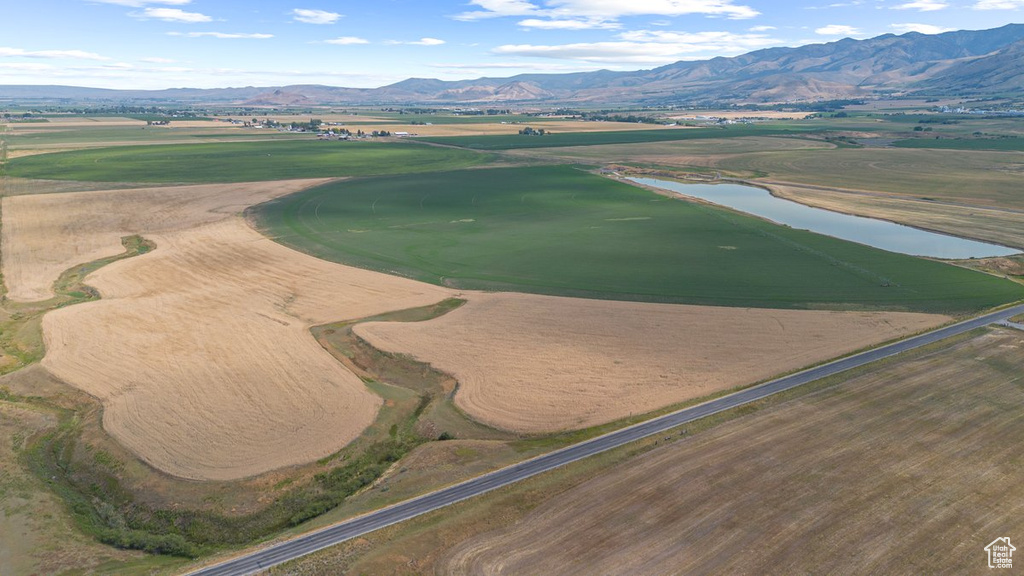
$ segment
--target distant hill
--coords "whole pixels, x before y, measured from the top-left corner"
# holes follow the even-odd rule
[[[1010,24],[994,30],[959,31],[928,35],[912,32],[901,35],[888,34],[865,40],[846,39],[823,44],[766,49],[731,58],[722,57],[701,61],[683,61],[650,70],[627,72],[602,71],[568,74],[525,74],[507,78],[483,78],[459,81],[413,78],[375,89],[357,89],[312,85],[147,91],[123,91],[57,86],[0,86],[0,99],[48,99],[52,100],[222,102],[260,106],[305,106],[329,104],[481,104],[493,103],[582,104],[639,104],[656,105],[706,102],[731,103],[790,102],[872,97],[893,94],[981,96],[1017,92],[1024,88],[1024,24]]]

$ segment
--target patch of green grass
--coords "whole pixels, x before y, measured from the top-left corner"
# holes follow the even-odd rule
[[[16,177],[103,182],[190,183],[245,182],[302,178],[398,174],[469,167],[487,162],[490,156],[469,151],[425,146],[407,143],[342,142],[332,141],[275,141],[102,148],[24,157],[8,161],[8,173]]]
[[[461,171],[379,178],[330,184],[264,204],[252,212],[259,226],[279,241],[322,258],[458,288],[503,290],[612,299],[776,308],[899,309],[957,314],[1024,298],[1024,288],[1012,282],[941,263],[888,252],[800,230],[795,230],[715,207],[684,202],[561,165]]]
[[[73,267],[63,273],[54,284],[55,296],[44,301],[23,303],[17,303],[3,299],[0,308],[0,353],[7,359],[0,367],[0,374],[9,373],[39,361],[43,357],[44,349],[41,327],[42,316],[51,310],[96,299],[99,295],[94,288],[83,283],[85,277],[92,272],[115,261],[147,253],[154,248],[154,243],[136,235],[123,237],[122,242],[126,252],[115,256],[100,259]]]
[[[944,138],[940,139],[930,138],[919,138],[899,140],[893,143],[893,147],[905,148],[928,149],[969,150],[1014,151],[1024,151],[1024,137],[1014,137],[1010,138]]]
[[[279,132],[275,130],[246,130],[212,126],[208,128],[179,127],[171,126],[148,127],[131,124],[120,126],[99,125],[95,126],[68,126],[54,123],[47,125],[33,126],[31,130],[12,130],[8,133],[12,149],[34,149],[52,147],[85,145],[92,147],[124,145],[128,143],[143,143],[147,144],[172,143],[194,140],[198,143],[203,143],[211,138],[223,141],[252,140],[315,140],[314,134],[305,133]]]
[[[908,196],[914,198],[927,197],[947,201],[1000,208],[1024,209],[1024,196],[1021,192],[1021,160],[1015,155],[989,151],[962,151],[958,153],[942,153],[926,149],[886,148],[826,150],[791,150],[733,155],[714,161],[714,167],[726,173],[747,177],[769,177],[778,181],[833,187],[845,190],[862,190]]]
[[[440,144],[482,150],[501,150],[525,148],[539,148],[617,144],[626,144],[740,137],[802,134],[819,130],[823,127],[809,124],[801,126],[796,124],[785,127],[754,124],[756,125],[735,125],[712,128],[686,128],[651,130],[595,132],[557,132],[542,136],[510,135],[463,136],[441,137],[423,137],[417,139]]]

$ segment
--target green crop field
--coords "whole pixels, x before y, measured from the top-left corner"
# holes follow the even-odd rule
[[[98,148],[17,158],[9,162],[9,174],[14,177],[107,182],[172,183],[208,183],[258,181],[301,178],[398,174],[469,167],[487,162],[489,156],[471,151],[423,146],[410,143],[341,142],[333,141],[275,141]]]
[[[16,130],[9,133],[11,148],[42,148],[64,145],[115,146],[139,143],[181,143],[189,141],[204,143],[213,138],[227,141],[240,140],[300,139],[311,140],[315,138],[313,134],[257,130],[253,131],[222,127],[200,128],[191,128],[145,127],[136,125],[114,126],[77,126],[71,127],[56,124],[44,127],[34,127],[24,130]]]
[[[893,146],[901,148],[969,150],[1014,151],[1024,151],[1024,137],[1012,137],[1010,138],[945,138],[941,139],[929,138],[920,138],[900,140],[893,143]]]
[[[333,183],[259,206],[254,213],[266,233],[286,244],[330,260],[467,289],[494,289],[603,298],[755,307],[893,309],[962,313],[1024,298],[1023,286],[992,276],[785,227],[721,209],[684,202],[564,166],[502,168],[388,177]]]
[[[796,134],[803,134],[821,129],[820,125],[792,123],[783,127],[777,122],[771,126],[761,125],[736,125],[712,128],[685,128],[627,131],[591,132],[559,132],[542,136],[512,135],[459,136],[443,137],[422,137],[417,139],[440,144],[482,150],[503,150],[525,148],[540,148],[613,144],[626,144],[677,141],[696,139],[729,138],[747,136],[762,136]]]

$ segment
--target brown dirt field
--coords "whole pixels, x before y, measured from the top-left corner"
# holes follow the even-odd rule
[[[28,437],[57,425],[53,414],[19,404],[0,401],[0,574],[7,576],[62,573],[66,570],[76,569],[86,574],[92,567],[111,561],[125,561],[140,558],[142,553],[124,551],[101,545],[82,535],[75,529],[65,510],[62,502],[21,466],[20,454]]]
[[[475,294],[467,294],[468,304],[437,319],[418,323],[368,323],[355,326],[355,333],[383,351],[409,354],[455,376],[460,383],[454,403],[484,424],[519,432],[540,433],[592,426],[758,381],[948,321],[946,316],[921,314],[748,309],[603,301],[518,294]]]
[[[43,318],[47,354],[42,365],[56,376],[102,400],[104,429],[155,468],[184,478],[228,480],[319,459],[342,448],[372,422],[382,401],[316,343],[307,330],[311,325],[433,303],[449,295],[445,289],[330,263],[295,252],[257,234],[238,217],[182,231],[146,235],[158,244],[155,252],[105,267],[86,279],[101,292],[103,300],[56,310]]]
[[[165,125],[153,125],[152,128],[211,128],[234,129],[239,129],[239,127],[230,123],[205,120],[171,120],[169,124]]]
[[[835,149],[834,144],[802,138],[753,136],[723,139],[702,139],[668,142],[565,147],[513,150],[509,154],[530,157],[556,157],[568,160],[577,160],[607,163],[640,163],[670,166],[715,168],[721,162],[736,155],[768,151],[772,152]]]
[[[2,198],[2,270],[10,299],[17,301],[43,300],[53,295],[52,284],[63,271],[73,266],[122,252],[121,238],[127,235],[185,229],[224,219],[243,210],[247,206],[300,190],[328,180],[308,180],[222,185],[208,185],[7,197]]]
[[[741,111],[719,110],[713,110],[690,113],[682,115],[674,115],[668,116],[674,120],[679,120],[694,119],[699,116],[704,117],[713,117],[734,119],[741,118],[760,118],[783,119],[804,119],[811,114],[804,112],[764,111]]]
[[[884,194],[855,191],[825,190],[784,183],[766,184],[776,195],[808,205],[840,212],[883,219],[960,236],[968,233],[971,238],[984,240],[1008,246],[1024,249],[1024,211],[1001,210],[997,208],[971,207],[922,200],[893,197]]]
[[[580,132],[598,132],[660,129],[665,127],[656,125],[645,125],[641,127],[634,123],[600,122],[590,122],[567,120],[553,120],[540,118],[535,121],[529,121],[518,124],[502,124],[498,122],[491,124],[446,124],[424,125],[385,124],[369,127],[353,126],[348,129],[360,128],[365,131],[378,130],[386,130],[392,132],[403,131],[420,136],[454,136],[477,135],[515,134],[527,125],[557,133]]]
[[[454,549],[434,570],[446,574],[788,574],[979,574],[987,570],[984,546],[996,538],[1024,532],[1024,499],[1020,498],[1024,467],[1018,451],[1024,440],[1024,394],[1020,376],[1024,369],[1024,340],[1018,332],[997,330],[954,347],[873,371],[842,384],[657,448],[544,502],[513,526],[471,538]],[[393,572],[408,572],[395,564]]]

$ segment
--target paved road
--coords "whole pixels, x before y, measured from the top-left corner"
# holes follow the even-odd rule
[[[450,487],[336,524],[191,573],[191,576],[239,576],[249,574],[466,499],[640,439],[665,432],[673,428],[713,414],[740,406],[792,388],[987,325],[1002,322],[1024,312],[1024,304],[981,316],[784,377],[632,426],[519,463]]]

